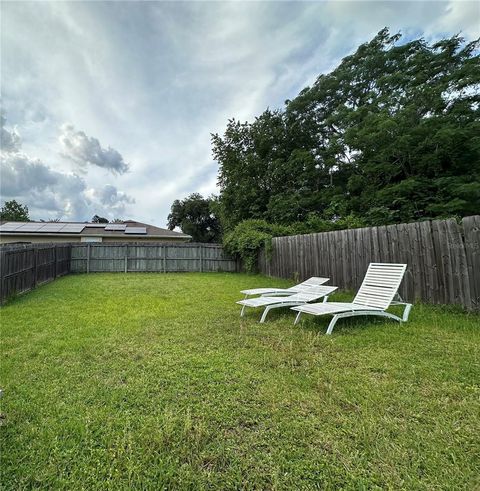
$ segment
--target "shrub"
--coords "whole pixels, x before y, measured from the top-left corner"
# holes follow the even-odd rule
[[[271,246],[271,239],[276,236],[291,235],[293,231],[291,227],[275,224],[271,224],[263,220],[255,219],[249,219],[241,222],[230,232],[224,235],[223,244],[227,252],[242,259],[245,268],[247,272],[252,272],[256,271],[258,252],[264,247],[268,250]]]

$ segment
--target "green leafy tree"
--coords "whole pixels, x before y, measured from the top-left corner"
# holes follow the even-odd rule
[[[108,219],[95,214],[92,218],[92,223],[109,223],[109,221]]]
[[[253,218],[266,218],[268,214],[268,203],[271,195],[276,192],[275,183],[278,179],[281,167],[287,156],[285,141],[285,128],[283,114],[278,111],[273,112],[268,109],[251,124],[230,120],[222,138],[217,134],[212,135],[213,155],[220,164],[219,181],[222,192],[220,202],[222,210],[222,224],[226,229],[230,229],[243,220]],[[284,175],[282,180],[290,177]]]
[[[30,221],[28,207],[19,203],[15,200],[5,201],[0,211],[0,219],[4,221],[13,221],[26,222]]]
[[[421,38],[403,43],[399,34],[392,35],[385,28],[340,63],[332,72],[320,76],[312,86],[304,89],[280,111],[267,110],[250,124],[230,120],[223,135],[212,135],[213,156],[219,162],[220,214],[224,228],[230,231],[243,220],[260,219],[281,224],[305,223],[312,214],[337,226],[340,222],[350,227],[359,224],[376,225],[455,215],[462,216],[479,212],[480,194],[480,61],[477,41],[467,43],[459,35],[430,44]]]
[[[216,205],[215,198],[203,198],[203,196],[197,193],[193,193],[183,200],[175,200],[171,207],[171,212],[168,216],[168,227],[171,231],[176,227],[180,227],[183,232],[192,236],[193,241],[206,243],[219,242],[221,239],[221,231],[220,222],[216,214],[217,209]]]

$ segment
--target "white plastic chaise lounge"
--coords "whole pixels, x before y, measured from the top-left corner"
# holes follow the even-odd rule
[[[302,313],[318,316],[329,314],[334,316],[327,329],[326,334],[331,334],[338,319],[356,316],[372,315],[385,317],[402,322],[407,322],[412,305],[401,301],[393,301],[396,295],[404,275],[407,264],[370,263],[361,287],[352,303],[342,303],[338,302],[318,303],[293,307],[292,310],[298,311],[294,324],[298,323]],[[403,316],[399,317],[386,311],[392,305],[405,305]]]
[[[301,305],[317,300],[323,297],[325,302],[327,300],[329,295],[339,287],[319,285],[311,287],[306,290],[294,294],[289,296],[271,296],[262,296],[238,301],[237,304],[242,305],[240,316],[244,316],[245,308],[250,307],[255,308],[260,307],[264,307],[264,311],[260,320],[263,324],[268,313],[271,309],[285,307],[289,307]]]
[[[312,287],[316,286],[320,286],[329,281],[329,278],[317,277],[312,277],[300,283],[289,288],[259,288],[244,290],[240,292],[245,294],[245,299],[251,296],[256,295],[283,296],[290,295],[307,290]]]

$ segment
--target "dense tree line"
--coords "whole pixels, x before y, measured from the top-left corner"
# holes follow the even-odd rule
[[[343,59],[339,66],[330,73],[319,76],[313,86],[305,88],[281,110],[267,110],[249,124],[230,119],[223,135],[212,135],[213,153],[220,166],[219,174],[220,194],[217,211],[226,232],[246,219],[261,219],[271,223],[286,225],[310,222],[315,224],[345,220],[354,226],[388,224],[437,217],[474,214],[480,211],[480,67],[477,41],[468,43],[457,36],[429,45],[423,38],[401,43],[399,35],[391,35],[385,28],[368,43],[361,45],[355,53]]]

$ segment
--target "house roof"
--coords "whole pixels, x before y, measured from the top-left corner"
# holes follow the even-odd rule
[[[129,237],[141,238],[176,239],[191,239],[190,235],[131,220],[127,220],[119,223],[99,223],[77,222],[18,222],[4,221],[0,222],[0,235],[29,236],[69,236],[73,237],[84,236],[111,237],[117,238],[120,240]],[[111,230],[111,228],[122,228],[124,225],[124,230]]]

